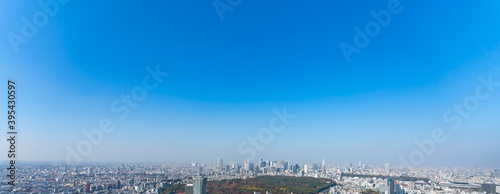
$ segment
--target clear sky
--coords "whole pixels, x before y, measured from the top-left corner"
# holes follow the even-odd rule
[[[348,63],[339,45],[343,42],[355,46],[356,26],[365,31],[365,26],[376,19],[369,12],[387,10],[392,1],[283,1],[243,0],[238,6],[222,0],[232,11],[224,12],[222,21],[211,1],[71,1],[64,5],[58,3],[57,13],[44,24],[43,17],[39,17],[37,32],[14,49],[8,34],[13,33],[23,37],[24,17],[33,23],[33,16],[43,10],[36,1],[5,0],[0,7],[0,76],[3,83],[10,77],[17,81],[18,91],[19,160],[63,161],[67,154],[66,146],[76,149],[77,144],[86,139],[82,131],[98,128],[101,118],[110,118],[116,127],[115,132],[104,134],[102,143],[93,147],[91,153],[82,159],[90,161],[127,161],[216,162],[217,157],[241,162],[249,156],[237,152],[237,147],[249,137],[257,135],[274,118],[273,107],[281,111],[286,106],[288,113],[296,115],[283,131],[274,133],[274,138],[257,152],[257,158],[288,160],[304,163],[319,163],[324,158],[330,165],[361,161],[376,165],[398,164],[400,155],[407,158],[412,151],[420,149],[413,141],[429,138],[436,127],[445,129],[448,140],[436,145],[433,153],[425,157],[424,166],[472,166],[500,167],[500,120],[500,88],[493,92],[465,119],[457,130],[449,130],[452,123],[443,120],[443,114],[455,104],[463,103],[468,96],[474,96],[476,87],[481,84],[478,76],[500,81],[500,1],[460,1],[400,0],[398,14],[392,14],[391,19],[366,46],[350,56],[352,62]],[[123,120],[111,108],[112,102],[141,84],[148,72],[145,67],[156,68],[157,63],[161,70],[170,73],[159,86],[147,93],[147,97]],[[7,144],[3,142],[0,151],[6,152]],[[6,118],[6,111],[1,111],[0,116]]]

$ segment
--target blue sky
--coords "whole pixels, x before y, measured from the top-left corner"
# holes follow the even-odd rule
[[[18,83],[19,96],[20,158],[26,160],[65,160],[65,146],[74,146],[85,137],[81,131],[96,128],[101,118],[111,117],[118,128],[113,133],[105,134],[102,144],[94,147],[92,153],[84,160],[117,161],[216,162],[217,156],[240,162],[247,157],[236,152],[236,147],[250,136],[256,136],[262,127],[266,127],[273,116],[273,108],[287,107],[288,111],[297,116],[283,132],[277,133],[264,150],[258,152],[258,157],[289,160],[306,163],[319,162],[324,156],[329,163],[340,164],[362,160],[377,165],[398,163],[398,155],[407,155],[416,148],[413,140],[428,138],[434,128],[448,126],[441,117],[445,111],[474,93],[479,76],[493,75],[493,80],[499,80],[500,13],[498,1],[467,2],[414,0],[400,1],[401,13],[392,16],[391,20],[360,54],[353,54],[351,63],[347,62],[339,47],[340,42],[352,44],[356,26],[362,28],[373,19],[369,12],[387,9],[388,1],[327,1],[305,2],[244,0],[220,20],[211,1],[155,1],[146,3],[129,1],[71,1],[59,9],[27,44],[21,44],[16,54],[7,36],[9,32],[21,34],[23,17],[30,18],[41,9],[35,1],[19,1],[7,0],[0,7],[0,37],[1,79],[14,78]],[[480,108],[465,120],[460,130],[449,132],[449,140],[436,147],[436,152],[426,158],[424,166],[474,166],[476,161],[481,165],[498,168],[500,150],[498,138],[499,93],[492,93],[491,97],[481,102]],[[171,74],[122,121],[109,107],[112,102],[139,84],[147,73],[145,68],[157,65]]]

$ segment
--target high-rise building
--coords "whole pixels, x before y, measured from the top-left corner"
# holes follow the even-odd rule
[[[390,169],[390,164],[388,163],[386,163],[385,165],[385,169],[388,173]]]
[[[240,170],[241,166],[237,164],[233,164],[233,168],[234,172],[238,173],[242,173],[241,172]]]
[[[389,188],[389,192],[387,193],[391,194],[395,194],[396,192],[395,183],[393,179],[389,178],[387,181],[387,185]]]
[[[224,166],[223,165],[223,158],[218,158],[218,171],[222,171]]]
[[[251,163],[250,161],[249,166],[249,171],[254,171],[255,173],[254,163]]]
[[[308,171],[308,166],[306,165],[304,165],[304,173],[306,173],[307,175]]]
[[[292,164],[291,169],[293,174],[297,174],[299,170],[299,165],[297,164],[293,165]]]
[[[249,168],[249,166],[250,160],[246,160],[248,161],[244,161],[244,169],[245,171],[249,171],[250,166]]]
[[[322,174],[326,174],[326,167],[325,160],[323,157],[322,166]]]
[[[482,190],[487,193],[489,193],[487,194],[494,193],[492,194],[496,193],[496,185],[493,183],[485,183],[483,184],[482,185]]]
[[[246,159],[248,160],[244,162],[244,167],[245,169],[243,170],[249,171],[253,171],[254,169],[254,165],[255,164],[251,163],[250,159]]]
[[[405,194],[406,193],[404,189],[401,187],[400,187],[399,183],[398,185],[396,185],[395,193],[398,194]]]
[[[361,168],[362,166],[362,162],[360,160],[358,163],[358,168]]]
[[[193,189],[193,184],[187,184],[185,187],[185,194],[193,194],[194,190]]]
[[[207,184],[207,179],[202,177],[196,177],[193,182],[193,194],[206,194]]]

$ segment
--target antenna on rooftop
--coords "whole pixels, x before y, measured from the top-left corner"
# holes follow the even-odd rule
[[[476,171],[475,176],[477,177],[478,170],[477,165],[477,160],[476,163]]]

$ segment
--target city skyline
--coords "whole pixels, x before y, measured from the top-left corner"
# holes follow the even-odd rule
[[[495,1],[463,2],[398,1],[400,6],[394,7],[394,0],[370,2],[359,1],[302,3],[290,2],[246,1],[221,16],[211,1],[201,3],[185,2],[101,2],[99,7],[89,2],[48,0],[43,2],[56,2],[58,9],[34,2],[7,1],[0,8],[2,26],[0,42],[1,80],[14,79],[17,85],[17,125],[20,130],[17,161],[104,161],[130,162],[213,163],[217,157],[224,158],[223,163],[256,161],[260,158],[281,158],[302,163],[326,160],[327,164],[364,161],[377,166],[407,164],[418,167],[471,167],[500,168],[500,124],[497,118],[500,112],[500,40],[499,31],[500,15],[496,8],[500,3]],[[355,46],[361,51],[347,56],[342,49],[346,44]],[[23,37],[28,41],[16,45],[12,43],[12,33]],[[40,13],[48,15],[44,25],[32,18]],[[356,40],[365,36],[370,39],[361,48]],[[380,33],[370,33],[369,25],[380,26]],[[6,154],[8,147],[5,141],[0,151]],[[25,30],[31,25],[37,28],[30,34]],[[7,111],[0,111],[0,117],[7,118]],[[466,15],[473,7],[478,13]],[[380,16],[387,13],[392,14],[390,19]]]
[[[321,166],[317,163],[312,165],[300,164],[291,161],[259,159],[259,163],[251,163],[226,165],[221,169],[219,165],[221,158],[217,158],[217,164],[197,164],[126,163],[104,163],[66,164],[31,162],[22,162],[17,164],[21,171],[20,181],[13,186],[7,185],[0,186],[0,191],[29,192],[45,192],[66,193],[70,192],[119,193],[135,193],[139,192],[158,193],[214,193],[227,192],[231,193],[248,192],[267,192],[276,193],[282,190],[310,189],[307,193],[318,193],[322,194],[351,192],[375,191],[400,194],[409,193],[427,193],[431,192],[444,193],[464,192],[469,193],[478,193],[482,192],[493,193],[500,191],[500,186],[497,186],[500,176],[500,169],[458,168],[432,168],[420,167],[414,168],[394,167],[387,163],[384,167],[377,167],[358,161],[358,165],[350,163],[343,166],[325,165],[324,159]],[[238,187],[247,182],[251,184],[257,184],[263,187]],[[321,188],[310,184],[322,184]]]
[[[253,194],[283,194],[306,193],[329,194],[399,194],[500,193],[500,49],[500,0],[468,1],[392,0],[309,1],[221,0],[197,1],[98,1],[48,0],[23,1],[5,0],[0,3],[0,78],[4,84],[0,86],[4,141],[0,145],[0,169],[4,178],[0,180],[0,193],[189,194],[224,193]]]

